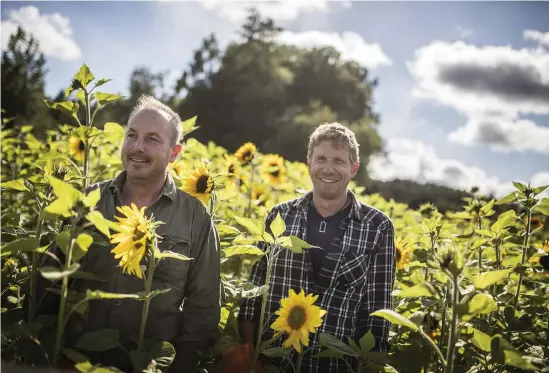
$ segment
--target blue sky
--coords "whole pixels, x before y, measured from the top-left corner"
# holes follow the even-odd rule
[[[389,157],[373,159],[370,170],[378,179],[387,180],[397,177],[438,183],[460,188],[468,188],[474,185],[501,195],[511,190],[511,180],[549,185],[549,22],[549,2],[331,2],[319,0],[303,2],[254,3],[263,12],[274,18],[286,31],[280,36],[280,41],[305,46],[329,44],[339,48],[345,58],[355,59],[370,69],[370,76],[380,79],[374,97],[381,120],[379,130],[386,143]],[[190,60],[192,53],[209,33],[214,32],[222,46],[233,40],[245,14],[243,9],[251,3],[205,0],[193,2],[2,2],[2,48],[10,30],[20,25],[37,35],[47,59],[47,92],[52,95],[65,87],[76,70],[85,62],[96,76],[115,79],[105,89],[126,94],[130,71],[139,66],[148,66],[155,72],[171,70],[167,83],[171,84]]]

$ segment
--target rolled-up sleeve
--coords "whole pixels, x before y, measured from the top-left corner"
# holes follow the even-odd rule
[[[390,220],[380,228],[381,230],[381,236],[378,247],[374,256],[367,275],[367,280],[366,293],[362,305],[359,318],[359,325],[357,338],[361,338],[366,333],[371,330],[376,342],[374,349],[380,352],[388,352],[389,348],[388,339],[391,323],[385,319],[375,316],[370,316],[374,311],[382,309],[392,309],[392,293],[395,279],[396,265],[396,253],[394,239],[394,226]]]

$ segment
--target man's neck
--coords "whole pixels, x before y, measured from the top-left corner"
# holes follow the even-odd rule
[[[317,211],[322,217],[326,217],[331,216],[339,212],[345,208],[348,204],[348,200],[349,200],[347,192],[335,199],[328,200],[324,199],[313,193],[313,203]]]
[[[165,184],[167,175],[164,175],[164,179],[160,178],[158,180],[154,181],[141,182],[127,178],[124,183],[122,188],[122,192],[126,204],[134,203],[138,208],[150,206],[161,194]]]

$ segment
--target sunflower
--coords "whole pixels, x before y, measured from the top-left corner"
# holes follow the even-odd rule
[[[534,256],[528,261],[536,263],[542,266],[543,272],[545,274],[549,274],[549,240],[545,240],[547,241],[533,245],[538,249],[537,255]]]
[[[273,184],[280,184],[282,181],[286,173],[284,162],[284,158],[276,154],[270,154],[264,156],[261,168],[262,175],[266,182]]]
[[[428,202],[421,205],[420,206],[418,210],[422,216],[428,218],[432,217],[433,214],[437,212],[437,210],[436,206],[429,202]]]
[[[284,342],[282,346],[286,348],[292,346],[298,353],[301,352],[301,346],[308,346],[309,340],[309,333],[314,333],[318,327],[322,324],[322,318],[327,312],[312,304],[317,300],[318,296],[310,294],[306,296],[303,289],[298,295],[291,288],[289,291],[289,297],[281,300],[281,308],[274,313],[280,316],[271,324],[271,328],[276,332],[275,337],[285,333],[290,335]]]
[[[69,138],[68,149],[69,154],[73,156],[76,160],[80,161],[84,159],[85,147],[84,141],[77,137],[72,136]]]
[[[405,268],[409,264],[410,260],[410,253],[414,251],[412,247],[406,247],[406,244],[404,238],[400,238],[395,241],[396,257],[396,267],[400,270]]]
[[[256,152],[256,145],[250,142],[248,142],[244,144],[235,152],[234,156],[240,161],[240,162],[242,166],[244,166],[251,162]]]
[[[531,221],[530,230],[532,231],[538,228],[543,229],[544,225],[544,221],[538,216],[533,216],[531,217]],[[524,220],[525,226],[527,223],[527,217],[525,217]]]
[[[170,163],[169,168],[170,169],[174,171],[177,176],[181,176],[184,173],[185,169],[185,164],[183,160],[179,160],[173,163]]]
[[[206,204],[216,186],[215,178],[211,169],[203,162],[196,164],[195,168],[189,171],[183,176],[181,189],[194,197],[199,199],[202,203]]]
[[[138,209],[136,205],[132,203],[130,208],[129,206],[117,207],[118,211],[126,217],[115,217],[119,222],[112,225],[113,230],[120,232],[111,236],[111,243],[119,243],[111,252],[115,254],[115,260],[120,258],[120,265],[122,266],[124,273],[133,274],[140,278],[143,278],[140,263],[146,252],[147,248],[151,241],[156,235],[154,231],[156,224],[149,220],[145,216],[145,207]]]
[[[225,158],[225,162],[226,172],[228,173],[227,177],[228,183],[235,184],[238,180],[241,185],[244,181],[244,179],[240,172],[240,166],[238,158],[235,156],[231,155]]]
[[[267,185],[263,184],[257,184],[253,186],[251,193],[251,198],[254,204],[258,206],[264,206],[269,199],[271,198],[271,194],[269,189]]]
[[[435,338],[440,336],[441,334],[440,324],[438,320],[433,316],[430,314],[426,314],[422,322],[422,326],[424,327],[425,331],[430,338],[434,340]]]

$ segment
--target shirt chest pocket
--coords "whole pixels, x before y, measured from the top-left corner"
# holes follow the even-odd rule
[[[169,235],[162,235],[158,247],[163,256],[155,270],[155,277],[160,281],[181,287],[185,284],[188,271],[192,259],[184,260],[177,256],[184,256],[190,259],[191,247],[191,242],[188,238]]]
[[[355,253],[353,252],[349,252],[345,254],[338,272],[338,282],[345,287],[361,287],[365,282],[369,264],[369,256]]]

